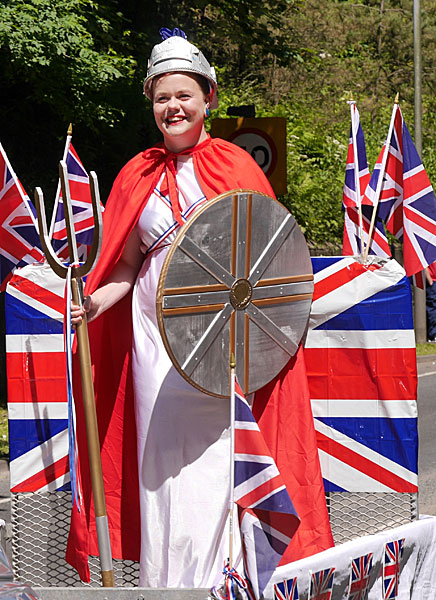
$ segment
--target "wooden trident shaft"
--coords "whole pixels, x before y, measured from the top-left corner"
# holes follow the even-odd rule
[[[91,481],[94,503],[102,583],[103,587],[114,587],[114,577],[101,462],[100,448],[91,365],[91,361],[86,314],[77,326],[76,330],[86,428]],[[71,290],[73,302],[79,306],[83,305],[83,284],[82,277],[90,272],[97,261],[101,246],[102,232],[102,221],[97,177],[95,172],[90,172],[90,185],[95,226],[93,241],[88,257],[83,265],[79,265],[77,245],[75,233],[66,161],[60,161],[59,170],[61,183],[71,268]],[[43,193],[40,188],[35,188],[35,199],[41,243],[48,263],[54,272],[61,278],[67,278],[69,268],[63,264],[54,252],[47,230]]]

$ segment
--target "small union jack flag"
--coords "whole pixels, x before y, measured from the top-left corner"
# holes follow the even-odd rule
[[[71,142],[67,140],[65,158],[67,168],[74,224],[80,258],[86,258],[87,248],[92,244],[94,231],[94,220],[93,216],[91,194],[88,175],[78,155]],[[53,246],[56,252],[61,258],[68,259],[67,234],[64,207],[61,188],[59,183],[53,216],[52,229]],[[102,213],[105,208],[102,206]]]
[[[370,575],[373,563],[373,556],[372,552],[354,559],[352,559],[348,600],[366,600],[367,598],[369,587]]]
[[[398,596],[398,591],[400,572],[400,564],[404,549],[404,544],[405,538],[393,541],[385,544],[383,570],[383,600],[395,600]]]
[[[234,499],[238,506],[239,519],[243,548],[245,572],[255,598],[259,599],[287,547],[299,524],[299,519],[280,474],[240,387],[236,384],[235,405],[235,459],[234,468],[235,480]]]
[[[37,226],[35,209],[14,172],[0,143],[0,291],[4,291],[7,282],[10,278],[15,268],[44,260],[44,255],[41,250]]]
[[[378,215],[384,222],[388,230],[399,240],[403,242],[403,260],[407,276],[412,276],[436,260],[436,197],[423,165],[410,135],[398,104],[394,104],[390,129],[387,139],[378,159],[365,194],[364,202],[378,205]],[[379,184],[380,174],[383,173],[383,181]]]
[[[373,210],[373,206],[362,204],[364,192],[370,180],[370,175],[367,162],[364,134],[360,122],[359,113],[354,101],[350,102],[351,110],[351,125],[346,167],[345,180],[343,194],[344,226],[343,243],[343,255],[357,255],[363,252],[361,241],[366,245],[368,241],[368,234]],[[392,256],[381,219],[376,217],[374,232],[372,236],[369,253],[385,257]],[[360,224],[359,207],[362,214],[362,221]]]
[[[297,581],[297,577],[294,577],[274,585],[274,600],[298,600],[299,596],[298,594]]]
[[[332,595],[335,567],[322,570],[311,574],[309,600],[330,600]]]

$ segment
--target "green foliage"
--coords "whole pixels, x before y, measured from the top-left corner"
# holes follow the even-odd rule
[[[306,122],[298,118],[288,125],[288,194],[284,200],[302,228],[306,235],[307,240],[314,245],[334,245],[341,239],[343,222],[341,208],[344,158],[347,152],[347,147],[335,137],[313,129],[308,131]]]
[[[341,204],[350,119],[347,101],[352,95],[357,102],[366,139],[369,167],[373,166],[384,142],[396,91],[400,92],[401,108],[413,136],[413,77],[412,0],[217,0],[213,3],[203,0],[158,0],[140,3],[127,0],[5,0],[0,7],[0,138],[19,176],[30,194],[35,185],[42,185],[50,204],[56,186],[57,168],[68,123],[73,121],[74,143],[87,168],[97,170],[104,199],[118,170],[131,156],[159,139],[148,102],[143,99],[141,87],[151,47],[159,41],[159,26],[182,27],[218,69],[220,107],[213,116],[225,117],[228,106],[255,103],[257,116],[285,116],[288,121],[288,192],[282,199],[297,218],[313,248],[330,247],[336,251],[341,244],[343,219]],[[436,157],[433,128],[436,115],[433,98],[436,87],[436,75],[433,66],[436,55],[436,27],[433,17],[436,0],[422,0],[423,88],[423,159],[431,180],[436,177]]]
[[[99,120],[114,124],[121,109],[105,101],[105,93],[111,84],[122,78],[128,79],[134,73],[135,63],[132,57],[119,54],[119,50],[123,50],[123,39],[128,36],[128,31],[122,31],[120,18],[114,13],[110,14],[111,21],[99,14],[100,10],[98,3],[84,0],[14,0],[0,7],[0,49],[9,59],[4,61],[3,77],[10,82],[25,81],[28,87],[27,92],[34,102],[41,102],[62,112],[65,121],[70,121],[78,109],[83,115],[83,121],[93,128]],[[121,32],[121,43],[117,38]]]

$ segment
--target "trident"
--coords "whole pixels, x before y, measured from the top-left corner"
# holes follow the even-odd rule
[[[94,392],[92,377],[90,352],[86,314],[76,328],[87,439],[92,489],[94,502],[102,584],[105,587],[114,587],[114,577],[102,471]],[[90,171],[90,186],[95,227],[93,241],[88,257],[83,265],[79,265],[77,245],[74,227],[66,161],[62,160],[59,165],[59,170],[65,215],[68,244],[71,266],[71,290],[73,302],[79,306],[83,305],[83,277],[91,271],[97,260],[100,252],[102,236],[102,223],[98,183],[96,173]],[[47,230],[45,210],[42,190],[38,186],[35,190],[35,199],[41,243],[49,266],[60,277],[66,279],[70,269],[62,263],[54,251]]]

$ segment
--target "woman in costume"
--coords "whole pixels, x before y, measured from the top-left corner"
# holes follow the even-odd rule
[[[87,281],[85,307],[89,321],[106,497],[113,557],[138,560],[137,548],[141,548],[139,585],[146,587],[211,587],[222,579],[221,570],[229,548],[227,524],[229,488],[229,400],[209,397],[189,385],[174,368],[162,342],[156,319],[156,291],[162,264],[179,228],[209,199],[234,188],[248,188],[274,196],[273,192],[262,171],[245,151],[223,140],[211,139],[205,130],[204,119],[217,104],[217,84],[214,70],[199,50],[175,30],[178,35],[170,35],[153,48],[144,85],[144,93],[152,102],[156,123],[163,136],[163,143],[136,156],[122,169],[115,182],[105,210],[102,253],[98,265]],[[88,579],[87,556],[96,551],[95,527],[89,517],[92,511],[86,465],[81,465],[86,510],[73,516],[73,530],[70,535],[67,559],[76,566],[83,579]],[[84,310],[73,306],[73,323],[81,319]],[[74,519],[89,519],[78,534]],[[82,418],[78,402],[78,428]]]

